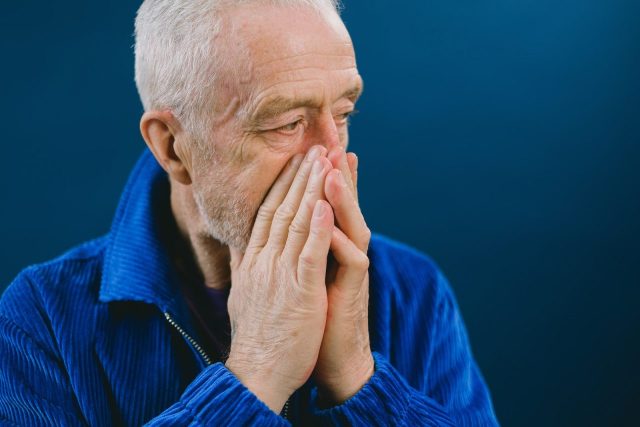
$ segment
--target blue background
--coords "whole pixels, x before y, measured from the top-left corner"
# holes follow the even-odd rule
[[[352,126],[352,147],[361,158],[361,198],[371,228],[413,245],[430,254],[446,272],[456,292],[467,323],[475,354],[490,386],[500,421],[508,426],[640,425],[640,317],[639,313],[640,161],[640,3],[631,0],[439,1],[390,2],[377,0],[347,0],[344,17],[355,43],[366,90]],[[0,290],[26,265],[51,258],[79,242],[107,232],[122,186],[143,145],[137,128],[141,109],[133,81],[133,20],[139,2],[69,0],[64,3],[24,0],[4,3],[0,17],[2,149],[0,231],[1,237]]]

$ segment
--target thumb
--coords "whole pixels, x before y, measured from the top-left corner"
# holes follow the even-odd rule
[[[232,271],[238,269],[244,257],[244,253],[239,250],[235,248],[229,247],[230,257],[230,267]]]

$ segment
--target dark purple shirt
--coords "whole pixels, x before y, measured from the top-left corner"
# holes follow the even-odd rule
[[[212,357],[214,361],[226,361],[229,352],[230,342],[230,323],[227,308],[227,303],[230,290],[230,286],[223,290],[214,289],[208,287],[201,282],[190,281],[190,283],[185,283],[184,292],[185,298],[193,316],[194,324],[205,351]]]

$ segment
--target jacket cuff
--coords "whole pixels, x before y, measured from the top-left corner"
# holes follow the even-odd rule
[[[384,357],[377,352],[373,352],[375,367],[374,373],[362,389],[349,399],[341,404],[327,409],[320,409],[318,405],[318,390],[315,386],[311,392],[311,409],[313,416],[319,418],[321,422],[338,425],[402,425],[411,406],[411,395],[413,390],[395,370]]]
[[[198,424],[209,425],[241,425],[290,426],[286,420],[275,413],[262,401],[239,381],[236,376],[221,363],[216,363],[209,366],[197,376],[184,392],[181,400],[185,408],[192,414],[194,419]]]

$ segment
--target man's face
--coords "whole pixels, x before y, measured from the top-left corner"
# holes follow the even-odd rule
[[[346,147],[348,142],[347,120],[362,89],[362,81],[358,73],[352,44],[346,28],[335,13],[320,14],[309,8],[289,8],[264,5],[245,5],[228,11],[224,19],[221,55],[230,60],[219,69],[215,91],[214,124],[208,146],[213,146],[213,156],[195,156],[192,175],[194,196],[205,224],[205,232],[223,243],[244,250],[248,242],[257,210],[279,173],[293,155],[306,152],[311,146],[321,144],[330,149],[337,145]]]

